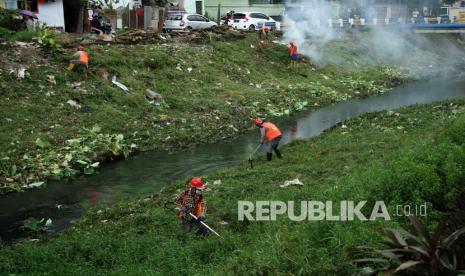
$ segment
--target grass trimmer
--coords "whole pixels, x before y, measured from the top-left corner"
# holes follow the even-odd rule
[[[250,164],[251,169],[253,169],[253,157],[260,148],[261,148],[262,144],[259,144],[255,150],[251,153],[248,160]]]
[[[222,239],[225,239],[220,235],[214,230],[212,228],[202,221],[200,221],[200,225],[201,224],[211,232]],[[196,220],[198,220],[198,218],[194,215],[191,213],[189,213],[190,216]]]
[[[202,221],[200,221],[200,224],[210,231],[210,232],[214,234],[222,239],[225,239],[220,235],[214,230],[212,228]],[[165,201],[164,207],[169,210],[173,210],[172,207],[172,206],[180,206],[173,202],[167,201],[166,203]],[[191,213],[188,214],[194,219],[197,220],[199,219],[196,216]],[[177,207],[173,209],[178,210],[181,208]]]

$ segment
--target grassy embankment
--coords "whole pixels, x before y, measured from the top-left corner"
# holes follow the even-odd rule
[[[220,38],[207,41],[202,45],[190,45],[171,41],[161,45],[95,45],[88,47],[91,57],[91,67],[88,81],[80,81],[81,77],[76,74],[65,74],[66,62],[74,49],[69,49],[53,58],[41,56],[38,50],[10,44],[0,45],[4,62],[0,69],[0,85],[2,93],[0,104],[0,133],[0,192],[22,189],[24,184],[40,185],[44,179],[69,177],[79,172],[92,173],[102,159],[136,150],[171,148],[215,141],[236,135],[250,127],[250,117],[259,116],[268,118],[294,112],[308,106],[322,105],[351,98],[382,93],[390,86],[403,81],[405,77],[397,71],[375,65],[351,70],[332,66],[319,69],[307,64],[289,67],[287,47],[269,42],[262,43],[251,35],[227,41]],[[119,81],[129,87],[131,93],[126,95],[123,91],[98,75],[104,75],[106,70],[110,76],[117,74]],[[144,95],[146,89],[154,90],[164,97],[159,107],[149,104]],[[25,79],[18,79],[8,70],[22,67],[27,68]],[[344,42],[345,48],[338,49],[338,55],[355,55],[350,49],[350,38]],[[69,99],[74,101],[82,107],[78,109],[68,104]],[[56,84],[47,80],[49,75],[55,78]]]
[[[395,227],[406,223],[406,219],[395,215],[396,204],[421,204],[428,202],[427,217],[421,218],[432,227],[450,207],[451,200],[463,186],[465,179],[465,136],[463,130],[465,126],[465,101],[461,100],[400,109],[396,111],[368,114],[344,123],[348,128],[335,127],[318,137],[305,141],[299,141],[283,147],[284,159],[271,162],[258,162],[252,171],[244,167],[226,170],[205,177],[209,182],[221,178],[222,184],[209,186],[207,191],[208,205],[208,223],[224,236],[224,240],[211,236],[203,238],[182,234],[174,211],[164,210],[163,205],[183,184],[171,186],[160,195],[126,201],[111,207],[92,210],[75,226],[56,237],[38,241],[25,241],[9,246],[0,247],[0,273],[5,274],[96,275],[177,275],[181,274],[222,275],[263,274],[347,275],[357,271],[350,259],[361,257],[356,246],[377,243],[381,237],[373,230],[381,226]],[[290,200],[353,201],[368,200],[370,207],[375,200],[384,200],[392,217],[392,221],[361,222],[357,220],[349,222],[291,222],[284,216],[273,222],[241,222],[237,220],[237,200]],[[284,181],[297,177],[304,183],[304,187],[278,187]],[[364,214],[370,214],[371,208],[364,208]]]

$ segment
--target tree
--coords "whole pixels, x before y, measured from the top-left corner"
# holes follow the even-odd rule
[[[98,8],[100,9],[104,8],[113,9],[115,5],[120,3],[120,0],[89,0],[89,5],[94,8]]]

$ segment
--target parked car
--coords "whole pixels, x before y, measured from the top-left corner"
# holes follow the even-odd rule
[[[194,30],[209,29],[217,26],[217,23],[209,20],[209,19],[199,14],[191,14],[185,13],[187,14],[174,14],[168,16],[164,23],[164,30],[168,31],[173,30],[185,30],[183,29]]]
[[[243,12],[241,13],[235,13],[233,22],[231,26],[237,29],[249,30],[253,31],[258,30],[264,25],[269,26],[271,30],[276,30],[276,24],[275,20],[268,16],[262,13],[254,12]]]

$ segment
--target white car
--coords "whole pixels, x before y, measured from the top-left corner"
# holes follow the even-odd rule
[[[199,14],[191,14],[185,13],[187,14],[179,14],[169,15],[165,21],[163,27],[166,31],[175,30],[182,30],[186,29],[191,30],[199,30],[212,28],[217,26],[217,23],[209,20],[209,19]]]
[[[251,31],[260,30],[264,24],[272,30],[276,30],[277,26],[276,21],[270,17],[262,13],[256,12],[245,12],[239,13],[234,13],[233,21],[231,26],[236,29],[249,30]]]

